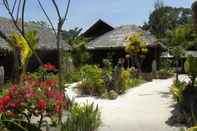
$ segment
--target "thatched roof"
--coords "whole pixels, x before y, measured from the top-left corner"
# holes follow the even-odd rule
[[[93,39],[102,35],[107,32],[112,31],[114,28],[112,26],[100,19],[95,23],[88,29],[82,34],[82,36],[87,37]]]
[[[56,42],[56,38],[52,31],[49,28],[37,26],[29,23],[25,23],[25,30],[28,31],[37,31],[39,39],[39,41],[37,49],[40,50],[55,50],[57,49]],[[8,36],[13,32],[15,32],[17,31],[14,25],[11,20],[10,20],[6,18],[0,17],[0,30]],[[0,49],[3,50],[11,50],[11,49],[6,41],[4,41],[1,37],[0,39]],[[71,49],[71,47],[62,40],[61,40],[63,47],[64,50],[67,51]]]
[[[144,31],[142,29],[135,25],[123,25],[125,26],[121,26],[109,32],[108,32],[101,36],[89,42],[86,47],[90,50],[101,49],[119,48],[123,48],[127,46],[128,45],[128,41],[127,43],[126,38],[130,35]],[[156,45],[160,44],[156,38],[148,32],[145,32],[143,36],[141,36],[141,39],[146,42],[147,46],[158,46]]]

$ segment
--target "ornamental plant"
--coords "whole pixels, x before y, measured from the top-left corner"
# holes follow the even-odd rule
[[[30,75],[25,75],[23,79],[23,86],[19,88],[19,85],[11,85],[11,87],[3,91],[3,95],[0,99],[0,113],[4,115],[6,119],[6,120],[10,120],[15,121],[19,120],[27,122],[29,125],[33,125],[37,127],[39,129],[43,126],[44,120],[42,119],[46,117],[49,118],[53,122],[54,118],[58,118],[59,113],[62,113],[63,111],[68,109],[70,105],[70,101],[66,98],[65,97],[64,93],[60,92],[58,89],[58,82],[57,80],[49,79],[45,80],[35,79]],[[36,117],[40,119],[36,122],[36,124],[31,120]]]
[[[142,34],[143,36],[143,32],[140,32],[138,33],[127,36],[129,37],[126,40],[126,41],[128,44],[129,45],[125,47],[125,52],[129,54],[130,54],[130,56],[134,58],[135,63],[140,70],[142,62],[143,59],[142,59],[144,56],[148,51],[148,49],[146,43],[142,40],[141,39]]]
[[[82,92],[82,93],[86,95],[88,94],[96,96],[101,96],[101,94],[105,92],[106,88],[104,87],[106,87],[105,82],[102,77],[103,77],[103,74],[102,69],[95,65],[86,65],[82,67],[81,67],[80,71],[82,79],[82,83],[79,87],[79,88]]]

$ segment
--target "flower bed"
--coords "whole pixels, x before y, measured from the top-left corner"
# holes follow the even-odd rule
[[[46,118],[50,118],[50,121],[56,123],[60,114],[65,110],[67,110],[71,104],[71,102],[66,98],[64,93],[60,92],[57,86],[58,82],[57,80],[49,79],[45,80],[35,79],[30,75],[26,75],[25,77],[24,75],[24,80],[22,86],[18,85],[11,85],[11,87],[7,89],[3,90],[3,95],[0,99],[0,112],[2,115],[2,121],[13,121],[19,125],[20,125],[22,121],[30,125],[33,125],[39,129],[40,129],[44,122],[43,118],[48,117]],[[33,119],[33,117],[35,117],[39,118],[35,125]]]

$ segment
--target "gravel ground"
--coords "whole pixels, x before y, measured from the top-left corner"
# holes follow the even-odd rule
[[[109,100],[97,99],[90,97],[76,98],[76,102],[80,103],[89,102],[89,103],[93,102],[99,106],[101,111],[101,115],[102,123],[101,128],[100,126],[99,131],[179,131],[179,127],[172,127],[165,123],[171,116],[171,112],[173,109],[173,105],[174,103],[171,95],[169,92],[169,87],[173,82],[173,78],[165,80],[154,80],[151,82],[146,83],[138,87],[130,89],[127,93],[119,97],[115,100]],[[185,77],[181,77],[181,79],[185,79]]]

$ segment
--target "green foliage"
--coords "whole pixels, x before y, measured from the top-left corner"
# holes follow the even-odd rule
[[[131,78],[130,73],[130,69],[128,69],[124,70],[126,69],[122,70],[121,75],[121,82],[120,80],[121,84],[120,83],[121,87],[121,91],[119,91],[124,93],[129,87],[130,85],[130,76]]]
[[[193,48],[196,48],[196,43],[195,45],[196,41],[197,41],[195,32],[192,29],[192,24],[185,24],[187,25],[183,25],[176,28],[172,30],[168,30],[165,35],[165,38],[162,39],[162,42],[170,48],[170,53],[176,57],[180,57],[184,55],[183,52],[185,50]]]
[[[80,68],[82,69],[80,69],[81,75],[82,79],[83,77],[82,83],[79,88],[84,92],[82,93],[88,94],[100,96],[103,92],[105,92],[106,88],[105,90],[105,83],[103,79],[102,78],[102,69],[95,65],[86,65]]]
[[[164,59],[160,61],[160,69],[171,70],[173,69],[171,69],[173,61],[168,59]]]
[[[159,79],[167,79],[171,77],[173,77],[174,73],[173,75],[173,72],[167,69],[160,69],[160,70],[156,72],[156,78]]]
[[[128,42],[129,42],[128,46],[125,47],[125,52],[131,55],[132,58],[133,56],[136,66],[137,64],[138,69],[141,69],[141,67],[143,60],[144,57],[143,56],[148,52],[148,48],[147,47],[146,42],[145,42],[140,38],[143,34],[143,32],[140,32],[129,36],[128,38]]]
[[[41,131],[41,129],[37,128],[35,125],[27,123],[27,122],[19,120],[9,120],[1,117],[0,120],[0,127],[1,131]]]
[[[183,95],[182,97],[183,93],[183,90],[184,92],[185,86],[186,86],[184,82],[179,81],[175,81],[171,87],[170,90],[174,97],[177,101],[179,103],[181,103],[183,99]]]
[[[143,33],[142,34],[140,33],[138,34],[130,35],[128,38],[129,43],[127,47],[125,49],[126,53],[128,53],[132,55],[142,55],[147,53],[148,51],[146,44],[146,43],[141,40],[140,37]]]
[[[72,47],[71,55],[73,59],[74,65],[78,67],[79,66],[82,64],[82,65],[88,62],[88,61],[91,57],[91,56],[87,51],[85,47],[85,44],[87,44],[88,40],[87,38],[80,36],[80,34],[82,30],[83,29],[77,28],[73,29],[67,31],[63,31],[63,35],[62,33],[63,38],[66,42],[67,43]]]
[[[11,38],[12,42],[16,44],[15,46],[20,48],[21,56],[21,62],[23,65],[27,65],[30,58],[33,53],[33,51],[36,47],[38,42],[37,33],[35,32],[30,32],[26,33],[25,38],[22,36],[14,32],[13,34],[12,32]],[[28,46],[31,45],[32,49]]]
[[[139,85],[140,84],[144,83],[144,80],[140,78],[135,78],[135,76],[132,71],[132,69],[125,69],[121,68],[118,72],[119,73],[115,73],[116,77],[114,77],[114,72],[112,75],[112,67],[110,66],[105,67],[102,69],[95,65],[86,65],[80,68],[80,76],[82,79],[82,83],[76,88],[80,89],[82,94],[89,95],[98,96],[104,98],[114,99],[119,95],[117,94],[125,93],[130,87],[134,87]],[[109,62],[108,60],[107,63]]]
[[[103,69],[102,73],[103,71],[102,77],[105,82],[106,86],[110,87],[110,84],[112,80],[112,72],[113,68],[112,70],[113,66],[112,68],[112,62],[108,59],[104,59],[103,62],[104,67],[101,69]]]
[[[92,104],[86,104],[82,106],[78,105],[79,104],[75,104],[69,109],[68,114],[68,116],[67,121],[63,124],[64,128],[63,131],[94,131],[100,126],[101,122],[100,116],[100,112],[97,105],[96,107]]]
[[[80,81],[82,77],[81,78],[81,74],[79,70],[80,69],[75,69],[75,70],[68,72],[64,73],[64,81],[67,83],[71,83]]]
[[[130,79],[129,83],[129,87],[132,88],[140,85],[146,82],[145,81],[145,80],[138,78],[134,78]]]
[[[197,74],[197,67],[196,69],[197,63],[197,58],[193,57],[191,55],[189,56],[188,57],[184,65],[185,72],[192,76],[196,76]]]
[[[155,3],[155,8],[151,14],[150,14],[148,23],[145,23],[143,27],[143,29],[148,30],[153,34],[158,37],[160,38],[165,36],[166,31],[171,30],[181,25],[183,25],[190,22],[192,17],[192,10],[189,8],[179,8],[168,6],[164,6],[164,5],[160,0]]]
[[[186,61],[185,60],[184,67],[185,71],[188,75],[192,77],[191,79],[192,81],[192,85],[193,87],[195,83],[195,79],[197,75],[197,67],[196,69],[197,63],[197,58],[196,57],[192,57],[191,55],[189,56],[188,57]]]

